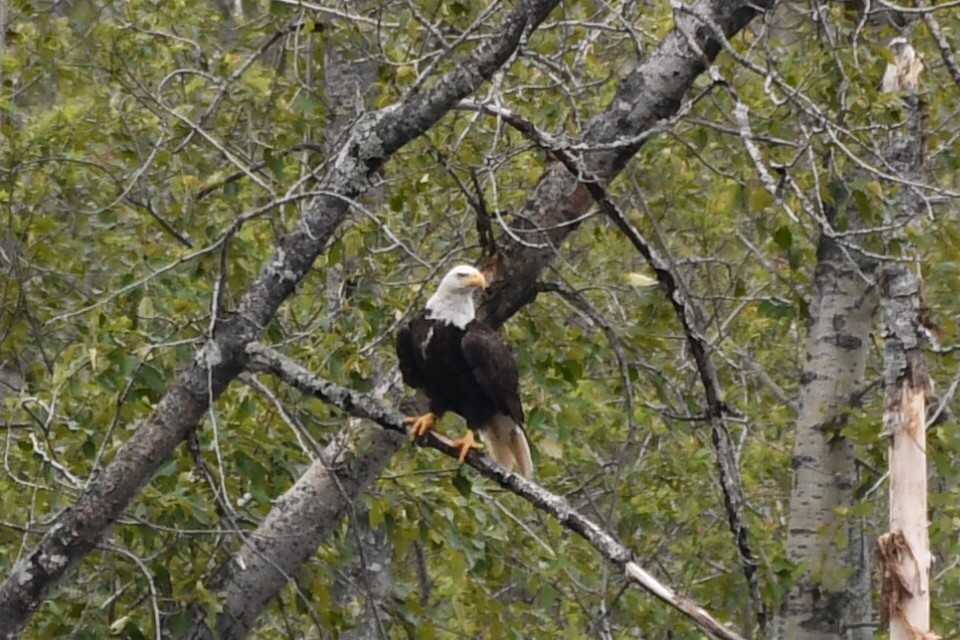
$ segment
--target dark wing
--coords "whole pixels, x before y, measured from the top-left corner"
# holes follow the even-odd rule
[[[522,425],[524,421],[523,409],[518,392],[519,376],[514,356],[509,346],[498,334],[484,324],[474,321],[467,326],[465,334],[461,341],[461,349],[481,388],[500,410],[510,416],[516,424]]]
[[[426,385],[426,377],[421,356],[409,324],[400,329],[396,336],[395,346],[403,379],[408,386],[418,389],[423,389]]]

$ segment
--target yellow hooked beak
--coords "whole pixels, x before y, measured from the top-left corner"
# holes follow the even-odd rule
[[[467,286],[474,286],[482,289],[486,288],[487,284],[486,280],[483,274],[478,272],[467,277],[463,280],[463,284]]]

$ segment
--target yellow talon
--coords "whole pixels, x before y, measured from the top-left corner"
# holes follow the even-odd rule
[[[410,436],[411,440],[415,440],[424,435],[433,428],[437,420],[437,416],[432,411],[420,416],[413,416],[404,418],[404,423],[412,425]]]
[[[483,448],[481,444],[477,443],[474,438],[474,434],[472,430],[468,430],[464,436],[451,441],[452,446],[460,450],[458,458],[460,463],[464,463],[467,455],[471,449],[475,449],[479,450]]]

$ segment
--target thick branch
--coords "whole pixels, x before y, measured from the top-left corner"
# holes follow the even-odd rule
[[[42,538],[38,545],[16,563],[0,587],[0,638],[15,638],[48,593],[80,559],[88,553],[175,448],[195,428],[207,410],[242,369],[246,358],[244,347],[269,325],[281,303],[293,293],[348,212],[348,203],[368,188],[369,176],[395,152],[430,128],[459,100],[471,93],[509,59],[523,38],[538,26],[559,0],[527,0],[519,5],[485,43],[429,88],[399,104],[368,115],[357,123],[321,185],[327,195],[317,198],[264,267],[258,279],[248,287],[235,314],[218,324],[214,334],[100,475],[93,479],[77,501]]]
[[[482,475],[529,502],[556,519],[565,527],[581,536],[607,559],[625,572],[628,579],[687,617],[699,628],[712,637],[727,640],[743,640],[742,636],[724,626],[696,603],[678,594],[645,571],[633,559],[632,553],[614,537],[572,507],[567,500],[493,462],[489,457],[471,451],[465,462]],[[253,343],[247,347],[250,358],[248,366],[253,370],[268,371],[296,389],[337,407],[353,416],[370,420],[387,430],[406,435],[407,429],[402,415],[390,408],[385,407],[372,397],[337,385],[313,374],[294,361],[264,345]],[[420,445],[438,450],[455,459],[460,453],[447,439],[432,432],[417,440]]]
[[[773,0],[698,0],[682,13],[677,13],[677,24],[629,75],[621,81],[616,94],[605,110],[589,120],[583,136],[584,172],[608,184],[614,179],[654,131],[670,125],[681,107],[681,101],[696,79],[721,50],[721,45],[703,24],[716,24],[728,38],[737,33],[756,16],[773,5]],[[484,320],[494,326],[499,326],[536,296],[536,285],[540,272],[551,260],[565,239],[578,228],[577,222],[592,204],[590,193],[564,166],[557,164],[546,170],[518,217],[529,222],[531,229],[514,230],[527,244],[521,244],[505,233],[498,243],[502,251],[502,271],[511,275],[487,289],[480,312]]]
[[[960,67],[954,54],[950,47],[949,43],[944,35],[936,18],[933,12],[924,13],[923,18],[929,29],[936,43],[942,59],[951,77],[956,84],[960,89]]]

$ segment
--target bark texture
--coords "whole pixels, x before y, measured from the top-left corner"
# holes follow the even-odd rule
[[[683,98],[695,80],[722,49],[708,25],[716,25],[728,38],[737,33],[761,12],[774,5],[772,0],[753,2],[741,0],[698,0],[684,12],[677,14],[677,24],[636,68],[621,81],[616,94],[606,109],[588,122],[583,137],[584,144],[598,149],[584,154],[584,171],[605,183],[612,182],[642,145],[677,114]],[[532,221],[531,229],[520,237],[537,247],[517,243],[508,237],[500,238],[503,251],[501,272],[511,274],[491,286],[484,298],[486,320],[495,326],[502,324],[521,307],[536,297],[536,282],[541,270],[553,257],[558,247],[578,227],[569,223],[582,216],[593,202],[587,188],[561,164],[554,164],[543,175],[518,217]]]
[[[885,269],[880,283],[882,312],[884,325],[884,373],[885,397],[882,436],[890,437],[890,531],[878,540],[882,586],[881,620],[888,621],[891,640],[923,640],[936,637],[930,634],[930,605],[929,578],[931,558],[927,525],[926,396],[930,388],[923,351],[923,329],[920,318],[921,294],[919,278],[906,265],[894,264]]]
[[[279,500],[255,532],[247,536],[241,548],[223,568],[216,581],[222,610],[217,619],[215,633],[211,633],[203,622],[202,613],[196,619],[190,638],[241,638],[246,636],[265,607],[296,572],[315,552],[320,543],[349,511],[363,491],[379,474],[390,457],[405,440],[401,435],[381,430],[372,430],[359,425],[342,431],[317,460]]]
[[[875,261],[859,252],[860,243],[851,236],[839,237],[832,228],[821,231],[808,328],[807,357],[801,377],[801,401],[794,455],[794,473],[788,529],[788,558],[805,567],[805,573],[789,592],[778,632],[781,638],[793,640],[868,640],[873,637],[869,549],[864,532],[855,520],[845,521],[837,511],[854,506],[856,475],[854,444],[839,433],[863,388],[863,377],[871,329],[877,304],[872,286],[879,268]],[[907,91],[904,132],[893,135],[881,148],[881,160],[898,178],[913,178],[922,163],[921,142],[922,123],[920,105],[914,94],[922,66],[906,64],[905,77],[895,83],[896,91]],[[897,206],[883,216],[886,225],[909,226],[921,209],[922,201],[912,189],[902,186],[895,199]],[[844,185],[835,185],[837,207],[844,207],[849,230],[862,230],[867,227],[848,201],[849,195]],[[831,226],[835,220],[836,208],[827,219]]]
[[[296,224],[257,278],[244,293],[236,313],[217,324],[215,333],[180,375],[155,408],[98,477],[92,480],[73,506],[48,530],[39,543],[16,563],[0,586],[0,638],[15,638],[50,591],[79,560],[89,552],[175,448],[197,426],[207,410],[245,366],[245,347],[271,322],[278,308],[295,290],[333,234],[349,213],[348,202],[367,190],[370,175],[397,150],[429,129],[458,101],[472,92],[509,59],[523,38],[538,25],[556,5],[558,0],[530,0],[520,3],[486,43],[431,86],[401,104],[365,116],[356,124],[320,187],[329,194],[318,198]]]
[[[861,390],[876,302],[869,283],[871,264],[854,258],[848,249],[823,233],[820,239],[809,312],[806,359],[801,377],[800,404],[793,460],[794,471],[787,539],[789,559],[806,568],[805,575],[792,587],[786,600],[779,637],[794,640],[836,640],[849,623],[860,620],[857,602],[869,602],[869,580],[865,585],[858,572],[870,573],[861,563],[870,557],[868,547],[856,523],[839,518],[835,510],[853,505],[856,477],[854,444],[840,434],[855,395]],[[856,569],[851,577],[844,573],[847,567]]]
[[[886,265],[878,281],[884,330],[884,408],[882,437],[889,437],[890,499],[890,530],[878,539],[882,591],[881,620],[888,622],[891,640],[933,640],[938,637],[930,631],[930,601],[929,584],[931,557],[928,533],[926,431],[926,398],[931,389],[924,356],[923,295],[918,262],[911,266],[900,262]],[[883,148],[884,158],[898,178],[916,180],[922,164],[922,107],[916,95],[923,64],[908,42],[895,49],[894,62],[888,66],[886,78],[892,77],[892,90],[903,92],[907,116],[905,129],[889,138]],[[914,189],[902,185],[897,192],[894,206],[887,219],[896,223],[897,229],[917,226],[925,202]]]

